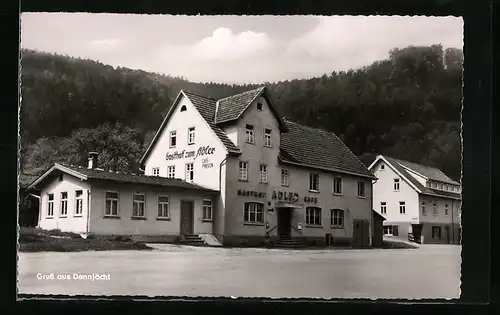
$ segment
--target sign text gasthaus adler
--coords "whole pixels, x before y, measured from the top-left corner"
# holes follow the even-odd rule
[[[180,151],[168,152],[166,154],[166,160],[173,160],[187,158],[193,157],[195,159],[200,156],[211,155],[215,153],[215,147],[211,147],[207,145],[208,146],[202,146],[200,147],[196,150],[188,151],[184,150]]]

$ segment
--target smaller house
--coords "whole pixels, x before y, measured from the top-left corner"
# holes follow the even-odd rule
[[[37,175],[28,174],[24,173],[20,173],[18,177],[19,191],[18,207],[19,211],[19,222],[18,222],[21,227],[36,227],[38,219],[39,201],[37,197],[38,192],[36,190],[29,192],[27,189],[33,181],[37,179]]]
[[[41,199],[38,221],[38,227],[49,230],[56,229],[88,235],[110,236],[123,235],[142,240],[173,242],[193,234],[204,233],[212,233],[213,202],[216,191],[178,179],[113,172],[97,168],[97,154],[91,153],[88,167],[56,164],[34,181],[28,188],[39,190]]]
[[[384,234],[421,243],[437,243],[460,244],[461,234],[461,184],[451,179],[439,169],[428,166],[379,155],[369,167],[377,178],[373,185],[373,203],[375,211],[387,219],[384,222]]]
[[[375,247],[381,247],[383,244],[383,240],[384,228],[383,226],[385,219],[386,221],[385,217],[384,217],[374,210],[373,211],[373,233],[372,246]]]

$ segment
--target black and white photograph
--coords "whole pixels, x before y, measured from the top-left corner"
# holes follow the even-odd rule
[[[462,140],[463,18],[451,16],[400,16],[382,15],[302,16],[174,15],[59,13],[22,13],[20,17],[20,75],[18,201],[18,294],[82,296],[215,297],[354,299],[457,299],[461,295],[462,209]]]

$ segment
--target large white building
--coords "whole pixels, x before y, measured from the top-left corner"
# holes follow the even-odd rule
[[[406,239],[409,238],[422,243],[460,243],[461,235],[461,185],[447,176],[441,171],[435,168],[380,155],[374,161],[369,168],[378,178],[373,185],[374,201],[374,210],[386,218],[384,222],[384,234]]]
[[[163,237],[167,239],[183,238],[193,235],[212,235],[224,245],[260,245],[268,239],[273,241],[286,240],[318,245],[326,243],[366,246],[372,243],[374,227],[380,218],[372,210],[372,181],[376,178],[363,164],[333,133],[301,125],[281,117],[265,86],[243,93],[218,100],[183,91],[178,95],[141,160],[145,174],[127,178],[128,182],[99,181],[97,202],[91,204],[87,233],[106,234],[130,234]],[[70,228],[75,225],[63,223],[68,217],[56,217],[57,210],[52,209],[52,217],[47,217],[49,195],[56,206],[61,201],[54,198],[61,193],[57,181],[79,184],[74,190],[88,182],[98,184],[94,177],[109,178],[108,172],[91,167],[78,170],[63,166],[58,166],[32,185],[42,189],[41,227]],[[165,202],[160,203],[160,197],[168,197],[168,215],[158,216]],[[119,184],[124,194],[111,187],[111,183]],[[86,189],[91,199],[95,189],[87,185]],[[57,174],[65,173],[64,177],[48,176],[50,172]],[[114,218],[106,224],[99,223],[106,218]],[[109,209],[110,205],[116,205],[117,209]],[[179,189],[181,181],[185,188]]]

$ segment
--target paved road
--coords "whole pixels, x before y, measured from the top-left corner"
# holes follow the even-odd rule
[[[136,295],[159,296],[211,296],[263,297],[380,298],[458,298],[460,293],[460,282],[461,246],[427,245],[417,249],[329,250],[288,250],[203,248],[164,245],[157,251],[121,251],[62,253],[19,253],[19,293],[87,295]],[[109,275],[109,279],[95,280],[73,279],[74,275],[84,275],[94,273]],[[37,279],[37,274],[49,277],[52,273],[55,279]]]

